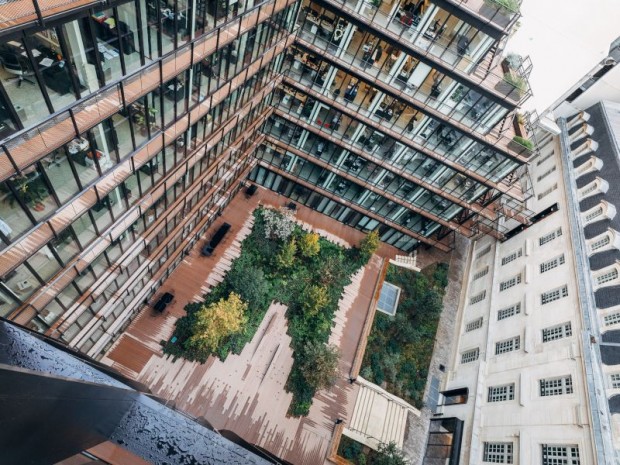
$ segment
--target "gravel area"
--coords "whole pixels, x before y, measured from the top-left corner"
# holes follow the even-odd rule
[[[469,239],[456,235],[454,249],[450,259],[448,286],[443,301],[443,309],[438,328],[435,345],[425,391],[425,399],[427,399],[432,377],[437,377],[441,383],[446,375],[439,368],[440,363],[448,367],[457,321],[457,314],[461,292],[462,282],[467,262],[468,254],[471,243]],[[423,461],[432,411],[425,406],[421,411],[422,416],[418,417],[410,413],[408,420],[408,430],[405,437],[404,446],[404,451],[411,465],[420,465]]]

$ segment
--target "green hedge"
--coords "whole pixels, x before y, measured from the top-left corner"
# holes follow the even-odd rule
[[[442,308],[442,301],[448,281],[448,264],[440,263],[426,268],[419,273],[403,268],[390,265],[386,276],[387,281],[401,288],[398,307],[395,315],[391,316],[377,311],[369,337],[362,365],[361,376],[379,385],[385,383],[386,390],[402,398],[418,408],[423,406],[422,400],[432,354],[437,327]]]
[[[254,211],[255,222],[251,233],[241,244],[241,255],[234,261],[226,279],[205,296],[204,305],[228,296],[233,291],[239,294],[249,304],[247,316],[248,322],[241,332],[225,338],[215,354],[224,361],[229,353],[239,354],[245,345],[252,340],[272,301],[277,301],[287,305],[288,333],[292,339],[294,363],[286,385],[287,390],[293,393],[293,400],[288,413],[296,416],[307,415],[316,391],[306,381],[299,367],[306,341],[327,342],[333,325],[333,317],[344,289],[351,281],[351,275],[367,262],[368,257],[362,257],[357,248],[345,249],[320,237],[320,250],[318,254],[310,258],[297,255],[292,266],[285,270],[279,269],[275,258],[286,242],[279,239],[269,239],[265,237],[265,225],[262,208]],[[186,349],[183,343],[191,336],[195,313],[202,304],[190,303],[185,308],[187,315],[178,320],[173,336],[177,338],[175,342],[163,341],[164,353],[204,363],[211,353],[195,353]],[[329,299],[327,304],[318,313],[311,316],[305,314],[303,304],[306,286],[318,284],[326,287]],[[299,239],[306,234],[299,226],[295,226],[292,236],[299,244]]]
[[[534,150],[534,146],[533,142],[528,139],[518,136],[513,136],[513,141],[521,145],[530,150]]]

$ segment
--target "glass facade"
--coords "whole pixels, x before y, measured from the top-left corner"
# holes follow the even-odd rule
[[[60,339],[92,355],[98,354],[122,329],[155,287],[180,263],[179,254],[201,235],[240,187],[239,180],[248,173],[256,130],[266,115],[298,9],[295,1],[235,2],[168,1],[152,2],[112,2],[55,20],[42,29],[34,25],[1,37],[0,104],[4,118],[1,181],[0,223],[1,315]]]
[[[491,55],[506,32],[500,24],[485,28],[464,11],[450,13],[429,1],[383,3],[377,8],[363,2],[330,0],[319,4],[304,0],[298,20],[299,30],[295,45],[288,49],[284,64],[285,79],[274,99],[275,112],[263,129],[268,138],[260,153],[262,164],[252,175],[252,179],[292,198],[302,192],[327,198],[372,219],[357,225],[355,215],[348,217],[346,223],[361,228],[381,226],[405,236],[393,242],[404,250],[410,250],[422,242],[438,246],[449,246],[448,234],[453,230],[471,236],[474,216],[496,228],[496,214],[490,211],[492,203],[506,191],[505,184],[524,162],[522,154],[496,129],[514,116],[520,90],[506,87],[507,83],[493,74],[495,67],[480,78],[482,58]],[[302,194],[297,200],[321,211],[322,204],[317,197],[308,203]]]
[[[512,116],[521,94],[492,78],[481,78],[479,66],[509,29],[494,14],[484,29],[461,10],[448,12],[429,1],[386,4],[370,11],[363,2],[315,4],[296,0],[135,0],[107,2],[77,9],[70,3],[39,5],[0,24],[0,194],[0,314],[96,356],[107,347],[163,279],[181,262],[181,255],[211,223],[218,210],[232,198],[244,176],[361,231],[379,230],[382,241],[408,252],[425,242],[448,251],[451,231],[469,234],[478,215],[491,222],[496,219],[490,204],[511,187],[505,181],[523,162],[501,137],[488,139],[498,125]],[[251,149],[260,133],[259,150]]]

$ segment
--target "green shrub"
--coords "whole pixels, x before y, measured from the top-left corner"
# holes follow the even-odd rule
[[[513,136],[513,141],[523,146],[529,150],[533,150],[534,146],[533,142],[528,139],[518,136]]]
[[[518,75],[510,72],[504,74],[504,81],[510,85],[516,90],[518,95],[520,96],[524,95],[527,90],[527,81],[523,77]]]
[[[520,4],[518,0],[484,0],[486,4],[493,7],[498,8],[501,12],[511,14],[518,13],[520,10]]]
[[[240,331],[223,337],[212,353],[224,361],[230,353],[239,354],[256,333],[271,302],[275,300],[287,305],[288,333],[291,337],[294,363],[285,388],[294,395],[289,411],[290,415],[297,416],[307,415],[317,387],[312,385],[302,372],[304,349],[308,344],[322,346],[326,344],[330,335],[335,312],[345,287],[351,282],[351,275],[367,262],[360,258],[358,249],[345,249],[323,238],[318,237],[318,245],[312,238],[301,258],[295,258],[297,241],[306,234],[296,223],[291,229],[286,212],[265,213],[270,210],[258,209],[254,211],[254,224],[251,232],[241,245],[241,255],[232,263],[231,268],[224,281],[210,290],[201,303],[191,303],[185,306],[186,315],[177,321],[173,336],[177,338],[174,344],[169,341],[162,341],[164,352],[174,356],[205,363],[210,353],[185,344],[192,337],[198,311],[203,307],[228,298],[232,291],[239,294],[248,304],[244,326]],[[311,311],[306,306],[308,294],[304,291],[313,288],[314,296]],[[265,214],[269,223],[267,229]]]
[[[385,280],[402,288],[395,316],[391,317],[377,312],[368,340],[360,374],[366,379],[377,384],[386,383],[385,388],[390,392],[399,396],[419,408],[423,407],[422,401],[428,368],[431,359],[438,322],[442,309],[442,301],[448,281],[448,265],[441,263],[424,268],[420,274],[404,268],[389,265]]]

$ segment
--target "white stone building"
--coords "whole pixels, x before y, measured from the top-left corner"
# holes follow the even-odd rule
[[[540,151],[531,161],[529,172],[533,194],[527,208],[536,213],[528,227],[516,227],[510,238],[501,242],[487,235],[473,242],[463,284],[452,358],[442,386],[443,395],[436,418],[456,418],[462,421],[459,460],[434,462],[427,450],[426,464],[442,463],[459,464],[501,463],[554,465],[619,464],[620,443],[620,219],[616,213],[620,206],[620,97],[608,78],[619,74],[620,47],[616,42],[607,58],[539,119],[535,133]]]

